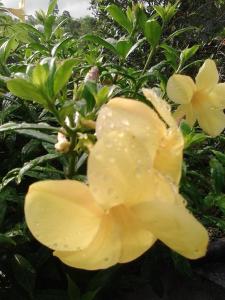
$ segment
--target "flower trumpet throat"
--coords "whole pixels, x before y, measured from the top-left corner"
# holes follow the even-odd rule
[[[96,133],[98,140],[91,150],[88,161],[88,185],[74,180],[48,181],[37,182],[30,186],[25,202],[25,215],[28,226],[32,233],[41,243],[54,250],[54,255],[67,265],[88,270],[104,269],[118,263],[124,263],[133,260],[141,255],[151,247],[158,238],[175,251],[188,258],[195,259],[205,255],[208,242],[208,235],[206,230],[186,208],[185,201],[179,193],[178,189],[181,173],[183,146],[183,138],[165,102],[156,96],[152,90],[144,90],[145,97],[153,104],[155,110],[138,101],[120,98],[113,99],[100,110],[96,124]]]
[[[200,127],[208,134],[214,137],[220,134],[225,129],[225,115],[223,111],[225,108],[225,83],[218,83],[219,79],[219,75],[214,60],[207,59],[199,70],[194,82],[191,77],[178,74],[173,75],[169,80],[167,86],[167,94],[170,99],[179,105],[174,115],[178,119],[185,117],[186,121],[192,127],[197,120]]]

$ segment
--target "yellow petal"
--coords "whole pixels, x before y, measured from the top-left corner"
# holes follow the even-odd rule
[[[155,236],[172,249],[184,256],[191,259],[195,259],[205,255],[208,242],[208,235],[205,229],[191,214],[186,208],[183,202],[184,202],[181,196],[177,193],[177,189],[164,178],[156,175],[155,180],[156,181],[155,186],[155,191],[152,190],[146,191],[146,201],[131,207],[137,217],[141,218],[140,219]]]
[[[170,127],[177,126],[177,124],[173,117],[172,116],[171,112],[171,108],[169,104],[158,96],[156,94],[152,89],[143,89],[143,92],[145,96],[152,104],[158,113],[161,117]]]
[[[8,11],[20,19],[24,21],[25,19],[25,13],[24,9],[19,9],[21,8],[17,9],[11,8],[7,8]]]
[[[214,108],[225,109],[225,83],[218,83],[213,89],[210,94],[210,98],[211,104]]]
[[[120,230],[121,248],[121,253],[120,257],[119,262],[122,263],[128,262],[133,260],[140,256],[152,246],[156,240],[156,239],[149,230],[147,230],[129,209],[122,205],[112,208],[112,213],[116,224],[118,224]]]
[[[197,119],[197,114],[192,104],[191,103],[186,105],[185,106],[185,110],[186,112],[185,119],[187,123],[190,127],[193,127]]]
[[[96,236],[92,242],[87,248],[80,251],[71,252],[59,251],[54,252],[54,255],[58,257],[66,264],[73,267],[85,269],[90,270],[94,270],[107,268],[119,262],[121,251],[121,246],[120,233],[118,227],[113,218],[111,214],[109,214],[104,216],[98,232]]]
[[[100,138],[105,134],[107,134],[113,130],[126,131],[130,131],[135,136],[139,138],[149,145],[151,152],[151,142],[155,143],[161,139],[165,132],[166,128],[164,124],[153,110],[145,104],[141,102],[129,99],[119,98],[114,98],[106,105],[100,110],[96,125],[96,129],[97,137]]]
[[[175,111],[174,110],[173,116],[178,123],[180,122],[182,118],[186,115],[186,109],[185,111],[186,105],[179,105]]]
[[[219,78],[219,75],[217,70],[216,65],[214,61],[210,59],[207,59],[199,70],[199,71],[196,77],[196,81],[197,89],[200,90],[205,89],[210,90],[215,87],[218,82]]]
[[[161,143],[157,151],[157,153],[155,159],[154,166],[159,172],[165,176],[169,177],[171,181],[173,181],[177,186],[179,183],[182,169],[183,153],[184,142],[182,134],[178,128],[173,128],[169,129],[168,129],[167,133]]]
[[[195,85],[191,77],[183,75],[175,74],[169,78],[167,85],[167,94],[169,98],[173,101],[178,104],[185,104],[190,103],[191,100],[196,89]]]
[[[139,201],[139,197],[149,180],[148,176],[152,166],[157,146],[152,138],[152,151],[147,150],[145,143],[129,132],[113,131],[103,136],[93,147],[89,156],[88,165],[88,178],[91,190],[97,202],[106,210],[113,206],[128,202],[134,202]]]
[[[198,117],[197,117],[199,125],[206,133],[213,137],[217,136],[224,130],[225,126],[225,115],[222,110],[211,108],[208,109],[208,107],[202,107],[201,110],[198,111]]]
[[[87,186],[77,181],[63,180],[59,181],[42,181],[31,185],[25,199],[25,213],[27,225],[35,238],[48,247],[55,250],[66,250],[71,251],[84,248],[92,241],[98,230],[101,221],[102,213],[101,209],[96,206]]]

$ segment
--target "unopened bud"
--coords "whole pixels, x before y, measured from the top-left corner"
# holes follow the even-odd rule
[[[98,67],[94,66],[95,67],[92,67],[85,77],[84,82],[93,81],[97,82],[99,77],[99,71]]]
[[[63,153],[67,153],[69,151],[70,147],[70,143],[67,139],[65,135],[63,133],[59,132],[58,135],[57,139],[58,141],[55,145],[55,149],[59,152]]]

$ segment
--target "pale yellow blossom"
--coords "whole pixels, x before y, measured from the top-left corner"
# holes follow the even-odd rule
[[[207,59],[199,71],[194,82],[191,77],[178,74],[173,75],[169,80],[167,86],[167,93],[169,98],[176,103],[180,104],[174,114],[175,118],[179,119],[185,116],[186,122],[192,127],[197,120],[200,127],[208,134],[212,136],[217,136],[225,129],[225,115],[223,111],[225,108],[225,83],[218,83],[219,79],[219,75],[214,61],[210,59]]]
[[[100,110],[96,124],[97,142],[91,150],[88,161],[88,185],[72,180],[38,182],[30,186],[25,203],[25,214],[28,227],[36,238],[45,245],[54,250],[54,255],[66,264],[75,267],[91,270],[107,268],[117,263],[124,263],[133,260],[141,255],[146,251],[159,239],[171,248],[186,257],[193,259],[199,258],[205,254],[208,241],[207,231],[203,227],[186,208],[185,201],[178,191],[181,169],[183,146],[183,138],[164,101],[160,99],[150,90],[144,90],[146,97],[151,101],[157,112],[141,102],[135,100],[119,98],[113,99]]]

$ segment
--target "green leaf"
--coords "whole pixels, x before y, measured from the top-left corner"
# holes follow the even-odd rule
[[[39,64],[40,65],[38,65],[33,69],[32,74],[32,81],[34,85],[41,86],[41,87],[44,86],[48,78],[48,73],[45,67],[44,66]]]
[[[24,129],[22,130],[16,130],[17,133],[31,137],[39,140],[49,142],[47,143],[55,144],[57,141],[56,134],[55,136],[51,136],[48,134],[46,134],[42,132],[36,130],[28,129]]]
[[[31,298],[34,290],[36,278],[36,274],[35,270],[27,259],[25,259],[22,255],[16,254],[15,254],[11,262],[12,263],[12,267],[14,274],[16,280],[19,285],[26,291],[27,291],[30,296]]]
[[[3,43],[0,48],[0,63],[5,64],[11,52],[15,50],[18,45],[16,41],[15,42],[15,37],[12,38]]]
[[[214,150],[212,150],[213,153],[216,157],[223,165],[225,168],[225,154],[222,153],[218,151]]]
[[[61,90],[68,82],[71,76],[72,76],[72,72],[74,67],[77,63],[78,62],[74,59],[69,59],[65,61],[57,68],[57,69],[55,73],[54,80],[54,95],[57,95]]]
[[[225,194],[224,194],[217,196],[215,199],[215,204],[223,213],[224,215],[225,213]]]
[[[188,27],[182,28],[178,30],[177,30],[168,36],[164,41],[170,40],[186,32],[196,30],[196,27],[190,26]]]
[[[186,136],[190,134],[191,132],[192,134],[192,128],[184,121],[182,121],[180,125],[180,129],[181,129],[183,135]]]
[[[24,79],[20,78],[16,78],[7,81],[7,86],[10,92],[20,98],[27,100],[34,101],[44,106],[46,106],[46,100],[44,96],[43,96],[41,92],[35,85],[28,81]]]
[[[212,158],[210,162],[210,169],[211,173],[212,181],[213,188],[216,193],[220,193],[222,192],[224,187],[225,187],[225,179],[224,181],[225,175],[225,169],[221,163],[215,158]]]
[[[53,13],[55,8],[57,4],[57,0],[52,0],[49,5],[47,13],[47,16],[49,16]]]
[[[6,123],[0,126],[0,132],[13,131],[25,129],[45,130],[48,130],[58,132],[60,128],[55,127],[51,126],[46,123],[28,123],[24,122],[22,123],[8,122],[10,123]]]
[[[1,247],[8,246],[14,246],[16,245],[15,241],[11,238],[4,235],[5,234],[0,234],[0,245]]]
[[[96,35],[86,34],[88,35],[83,36],[82,39],[84,40],[93,42],[99,45],[104,47],[112,52],[112,53],[117,54],[117,52],[114,46],[110,43],[100,37]]]
[[[126,40],[120,40],[122,41],[118,41],[116,45],[116,49],[119,56],[123,58],[126,58],[127,54],[131,48],[132,47],[132,43],[130,41]]]
[[[161,25],[155,20],[148,20],[145,24],[144,34],[147,40],[153,48],[157,46],[159,42],[161,37],[162,31]]]
[[[30,161],[24,164],[24,166],[20,169],[18,174],[17,177],[17,183],[19,184],[21,181],[23,177],[26,173],[27,172],[36,166],[45,162],[58,158],[58,157],[62,155],[58,153],[54,153],[56,154],[47,154],[43,156],[38,157],[33,160]]]
[[[55,17],[54,15],[50,15],[45,21],[44,26],[44,32],[46,40],[50,39],[53,32],[53,28],[55,21]]]
[[[182,51],[180,55],[180,60],[182,65],[193,56],[194,56],[197,51],[198,51],[199,47],[199,45],[195,45],[190,48],[187,48]]]
[[[127,33],[131,33],[133,28],[132,23],[131,23],[126,15],[121,8],[114,4],[107,6],[107,10],[113,19],[115,21],[127,31],[129,32]]]
[[[94,291],[90,291],[86,293],[82,296],[81,300],[94,300],[101,288],[100,286],[98,289]]]
[[[73,37],[69,37],[60,42],[55,45],[52,49],[51,54],[52,56],[56,56],[57,55],[59,51],[66,49],[71,42],[72,41],[75,39]]]
[[[96,104],[100,107],[102,105],[107,101],[109,93],[110,93],[110,88],[111,87],[105,86],[99,90],[97,94],[98,95],[95,95]]]
[[[82,299],[80,298],[81,294],[80,296],[80,291],[78,287],[75,283],[70,277],[71,276],[67,275],[67,279],[68,285],[67,290],[68,296],[68,300],[78,300]]]

